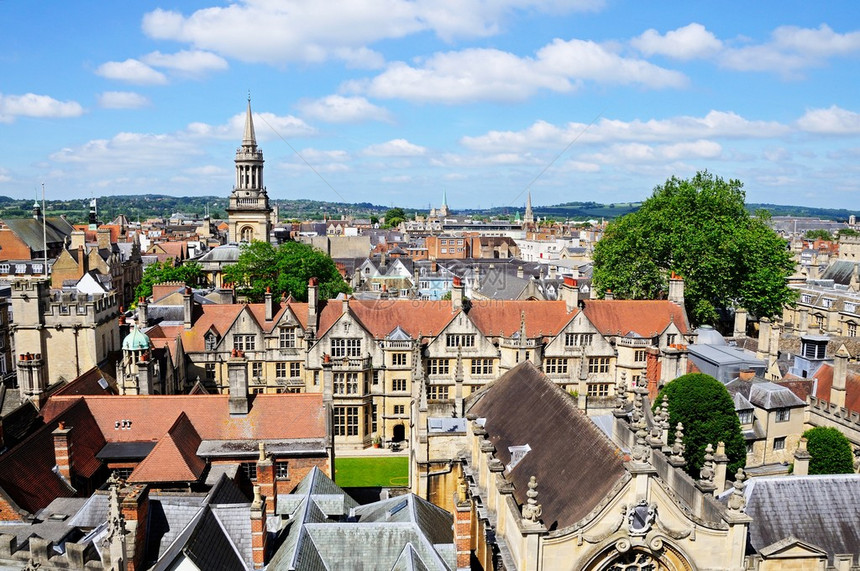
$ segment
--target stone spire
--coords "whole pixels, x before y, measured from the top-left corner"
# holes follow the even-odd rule
[[[526,493],[528,498],[526,503],[522,507],[522,516],[523,520],[533,523],[538,523],[542,514],[542,506],[536,502],[538,494],[537,487],[538,485],[535,476],[531,476],[528,485],[529,489]]]
[[[127,567],[126,532],[125,518],[122,513],[119,495],[119,488],[120,482],[114,472],[108,480],[109,488],[109,505],[107,533],[102,544],[107,548],[110,558],[110,562],[107,568],[111,571],[125,571]]]
[[[527,195],[527,200],[525,208],[525,212],[523,218],[524,224],[534,224],[534,219],[530,191],[529,191]]]
[[[244,131],[242,145],[247,146],[256,147],[257,143],[256,142],[255,131],[252,117],[250,93],[249,93],[247,106],[247,110]]]

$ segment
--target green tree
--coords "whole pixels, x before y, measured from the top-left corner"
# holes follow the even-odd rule
[[[142,297],[149,297],[152,293],[153,285],[165,282],[182,282],[187,286],[193,287],[205,284],[205,276],[200,265],[195,262],[191,262],[175,266],[172,258],[168,258],[163,262],[157,262],[147,266],[143,273],[140,283],[135,291],[136,300]]]
[[[812,240],[819,239],[830,241],[833,240],[833,236],[827,230],[823,229],[817,229],[815,230],[808,230],[805,234],[805,238]]]
[[[838,231],[838,237],[848,236],[853,237],[860,236],[860,232],[851,228],[845,228]]]
[[[386,211],[384,218],[385,222],[384,226],[388,228],[395,227],[397,226],[406,219],[406,213],[402,208],[398,207],[394,207]]]
[[[792,273],[794,265],[785,241],[767,226],[767,212],[761,211],[750,217],[744,207],[745,195],[740,181],[722,179],[704,171],[687,180],[671,178],[663,185],[655,188],[651,197],[642,204],[641,208],[610,223],[603,237],[595,246],[593,280],[600,293],[610,288],[618,299],[660,298],[668,289],[668,279],[673,271],[685,279],[685,303],[688,314],[695,323],[716,323],[719,309],[740,306],[760,317],[781,315],[783,306],[794,300],[794,293],[786,285],[786,278]]]
[[[829,427],[816,427],[806,431],[803,435],[807,440],[807,449],[810,455],[809,474],[834,474],[853,473],[853,464],[854,458],[851,443],[837,428]]]
[[[261,301],[267,288],[271,288],[271,292],[292,294],[294,298],[300,301],[307,301],[307,285],[310,278],[315,277],[319,280],[319,295],[321,299],[335,298],[339,292],[347,293],[351,291],[329,256],[307,244],[289,241],[275,247],[266,242],[255,241],[242,247],[237,263],[224,269],[224,281],[237,284],[239,293],[245,295],[252,301]]]
[[[674,440],[674,429],[679,421],[684,425],[683,440],[685,447],[686,469],[690,475],[697,478],[704,461],[704,452],[707,444],[712,444],[716,450],[717,442],[724,442],[729,461],[727,474],[733,474],[746,462],[746,447],[732,397],[721,383],[712,377],[702,373],[690,373],[677,378],[662,388],[654,404],[655,411],[662,401],[663,395],[667,395],[670,420],[670,445]]]

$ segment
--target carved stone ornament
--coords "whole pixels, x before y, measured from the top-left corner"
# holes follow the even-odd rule
[[[705,451],[704,462],[700,472],[700,481],[704,483],[708,483],[712,484],[715,476],[714,459],[714,451],[713,446],[709,443],[706,447]]]
[[[657,513],[657,507],[656,503],[649,503],[643,499],[637,503],[628,507],[627,512],[628,531],[631,536],[644,536],[650,531],[655,521]]]
[[[529,489],[526,493],[528,498],[526,503],[522,507],[522,519],[534,523],[538,523],[542,514],[542,506],[538,504],[536,499],[538,495],[536,477],[532,475],[528,484]]]
[[[744,491],[745,485],[744,481],[746,478],[742,468],[738,468],[733,485],[733,489],[731,494],[728,499],[727,506],[729,510],[741,512],[745,509],[745,498]]]

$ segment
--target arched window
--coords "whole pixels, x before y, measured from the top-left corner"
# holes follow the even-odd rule
[[[241,229],[240,238],[240,242],[246,242],[250,243],[253,239],[254,235],[254,229],[250,226],[246,226]]]

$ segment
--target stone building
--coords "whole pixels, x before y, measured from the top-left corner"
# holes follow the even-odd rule
[[[228,241],[237,243],[242,242],[249,243],[255,240],[267,242],[271,241],[271,232],[275,222],[272,218],[274,212],[270,205],[263,177],[263,152],[257,145],[249,97],[242,143],[236,152],[235,160],[236,178],[234,186],[229,198],[228,215]]]

